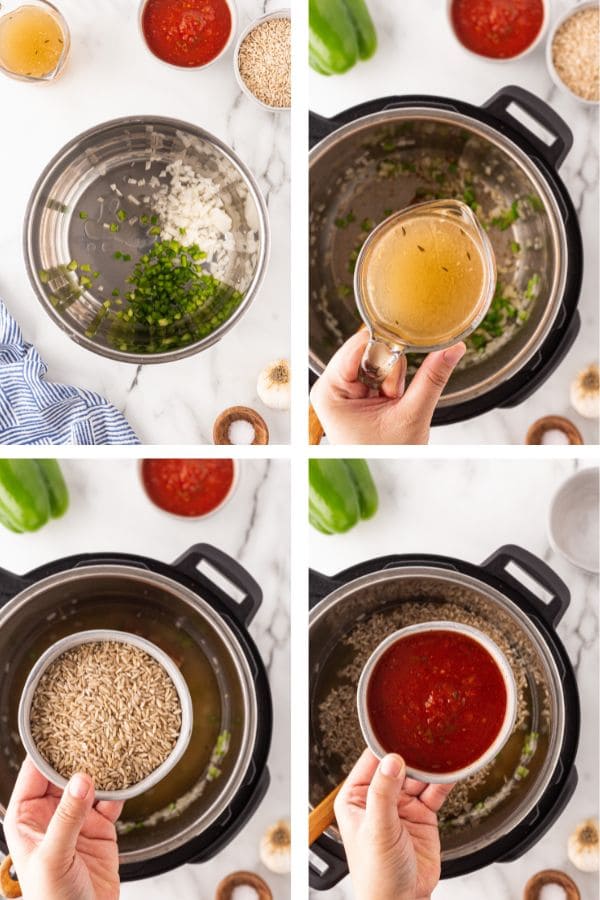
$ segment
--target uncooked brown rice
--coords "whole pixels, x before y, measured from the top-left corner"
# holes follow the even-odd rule
[[[291,19],[284,17],[275,17],[262,22],[252,29],[243,40],[238,53],[238,64],[240,76],[248,89],[259,101],[273,108],[289,108],[291,104]]]
[[[600,6],[597,5],[574,11],[557,30],[552,43],[552,60],[558,76],[573,93],[587,101],[598,101],[600,97]]]
[[[33,696],[30,714],[31,734],[39,752],[60,775],[68,779],[75,771],[84,772],[92,777],[97,790],[120,790],[140,782],[168,758],[176,743],[181,729],[181,704],[173,681],[160,663],[144,651],[130,644],[116,641],[82,643],[68,650],[51,663],[40,679]]]

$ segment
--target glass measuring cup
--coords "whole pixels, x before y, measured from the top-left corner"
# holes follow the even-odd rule
[[[371,335],[361,362],[358,378],[369,387],[377,389],[403,353],[412,352],[426,353],[448,347],[464,339],[477,328],[487,313],[495,291],[496,277],[495,257],[488,237],[470,207],[461,201],[450,199],[417,204],[391,215],[373,230],[363,245],[356,264],[354,285],[357,308]]]
[[[0,5],[0,70],[10,77],[27,82],[44,82],[51,81],[58,77],[64,67],[70,48],[70,35],[66,21],[58,9],[48,0],[1,0]]]

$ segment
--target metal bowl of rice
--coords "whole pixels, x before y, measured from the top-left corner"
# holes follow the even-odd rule
[[[135,117],[108,121],[74,138],[51,160],[34,187],[25,215],[24,256],[31,283],[46,312],[73,341],[105,357],[136,364],[166,362],[191,356],[217,343],[242,317],[256,296],[265,275],[269,252],[269,229],[266,205],[254,178],[242,161],[220,139],[189,123],[161,117]],[[159,245],[171,254],[167,279],[189,265],[190,281],[182,287],[184,302],[166,317],[146,286],[154,251]],[[200,285],[191,303],[187,284]],[[137,303],[146,290],[144,305]]]
[[[192,701],[187,683],[173,660],[155,644],[134,634],[111,629],[94,629],[72,634],[51,645],[35,663],[24,686],[18,710],[19,734],[24,747],[40,772],[53,784],[65,789],[71,775],[82,771],[94,778],[96,800],[129,800],[156,786],[181,761],[190,741],[193,719]],[[132,752],[132,733],[137,725],[140,733]],[[127,718],[130,710],[136,710],[136,721]]]

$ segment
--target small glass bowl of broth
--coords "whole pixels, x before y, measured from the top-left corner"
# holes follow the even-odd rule
[[[470,207],[461,201],[450,199],[417,204],[390,216],[372,231],[363,246],[356,265],[354,286],[358,309],[371,334],[361,365],[359,379],[372,388],[378,388],[403,352],[425,353],[446,348],[463,340],[477,328],[485,316],[493,299],[496,282],[496,263],[491,243]]]
[[[68,26],[60,11],[51,3],[46,0],[28,0],[28,2],[16,2],[0,2],[0,71],[15,79],[32,82],[52,81],[58,76],[64,67],[70,49],[70,38]]]

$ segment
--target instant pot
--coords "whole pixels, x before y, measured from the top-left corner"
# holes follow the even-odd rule
[[[453,99],[417,95],[384,97],[352,107],[330,119],[310,113],[310,356],[311,381],[320,375],[334,352],[359,326],[353,292],[340,282],[348,279],[347,220],[340,218],[357,200],[355,229],[373,198],[377,196],[379,205],[397,208],[416,202],[410,192],[403,196],[399,181],[388,180],[383,188],[375,183],[372,172],[382,161],[386,164],[392,147],[393,165],[410,167],[416,155],[430,160],[450,156],[472,171],[502,199],[501,207],[509,209],[516,198],[534,197],[536,213],[519,219],[514,228],[520,254],[509,284],[522,296],[533,273],[537,278],[537,295],[526,320],[496,350],[455,371],[433,417],[434,425],[463,421],[496,408],[513,407],[523,402],[544,383],[565,357],[579,332],[580,320],[577,309],[582,277],[582,242],[575,209],[558,171],[573,143],[572,133],[564,121],[542,100],[520,87],[507,86],[480,107]],[[516,117],[524,114],[549,136],[549,143],[541,139]],[[345,258],[340,258],[337,245],[343,246]]]
[[[4,814],[23,753],[14,721],[24,675],[44,646],[53,643],[56,637],[81,630],[81,618],[107,628],[120,621],[124,609],[133,610],[136,632],[145,637],[152,622],[163,620],[176,630],[182,647],[197,649],[214,669],[221,697],[221,725],[230,734],[228,751],[218,763],[218,773],[190,772],[194,785],[183,798],[172,797],[170,807],[181,806],[177,814],[170,813],[153,824],[119,833],[120,878],[127,881],[161,874],[183,864],[205,862],[229,844],[251,818],[266,793],[269,782],[267,761],[272,731],[272,711],[270,690],[265,666],[247,628],[262,603],[262,590],[248,572],[229,556],[211,545],[199,544],[191,547],[171,565],[140,556],[114,553],[83,554],[54,561],[21,576],[0,569],[0,657],[3,662],[3,676],[0,688],[0,715],[3,720],[0,761],[0,820]],[[7,852],[4,836],[0,830],[0,847]],[[184,765],[185,755],[167,779]],[[161,645],[160,632],[151,639]]]
[[[331,658],[340,653],[345,665],[355,663],[356,649],[345,640],[357,625],[379,617],[394,632],[393,618],[408,604],[425,604],[419,620],[437,618],[430,613],[439,603],[452,604],[458,611],[455,619],[467,621],[471,612],[500,635],[526,673],[527,690],[540,739],[520,788],[491,807],[489,813],[448,831],[442,830],[442,878],[465,875],[492,863],[515,861],[536,844],[562,813],[577,784],[575,761],[580,725],[579,697],[573,669],[556,629],[571,601],[568,588],[546,563],[520,547],[509,545],[500,548],[479,566],[453,557],[426,554],[387,556],[360,563],[331,577],[310,572],[310,803],[314,807],[346,774],[335,754],[325,760],[318,716],[322,682],[331,680]],[[310,884],[316,890],[330,889],[349,873],[344,850],[337,828],[331,828],[312,845],[310,855]],[[365,659],[386,635],[384,629],[364,651]]]

